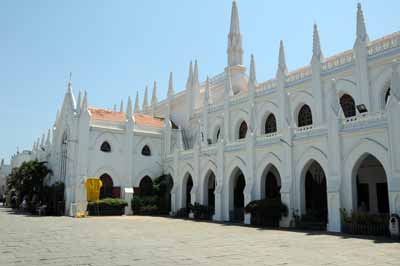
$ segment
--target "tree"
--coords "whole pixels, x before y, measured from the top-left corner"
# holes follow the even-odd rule
[[[46,167],[46,162],[38,162],[37,160],[25,162],[19,167],[13,169],[10,175],[7,179],[7,189],[9,193],[13,193],[15,198],[15,204],[17,207],[21,201],[26,197],[27,197],[29,201],[36,195],[40,201],[44,196],[44,185],[43,183],[45,178],[51,171]]]

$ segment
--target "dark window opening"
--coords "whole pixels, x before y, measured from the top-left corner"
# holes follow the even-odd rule
[[[106,141],[102,143],[100,150],[103,152],[111,152],[111,148],[110,144]]]
[[[244,120],[240,125],[239,132],[239,134],[238,138],[240,139],[244,139],[246,137],[248,126],[247,128],[247,124]]]
[[[270,114],[266,120],[265,125],[265,134],[273,133],[277,131],[276,119],[274,115],[272,114]]]
[[[341,106],[345,117],[351,117],[356,116],[356,106],[354,100],[350,95],[346,94],[344,94],[340,99],[340,104]]]
[[[142,148],[141,154],[144,156],[151,156],[151,152],[150,148],[146,145]]]
[[[298,127],[309,126],[307,125],[312,125],[312,113],[310,107],[307,105],[303,105],[305,106],[302,106],[299,112],[298,117]]]

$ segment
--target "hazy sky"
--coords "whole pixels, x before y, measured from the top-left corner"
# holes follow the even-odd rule
[[[73,87],[76,94],[83,89],[88,91],[89,106],[111,108],[115,104],[139,91],[142,100],[145,84],[151,87],[154,80],[159,82],[158,99],[165,99],[169,72],[174,71],[175,91],[182,90],[186,82],[189,60],[198,59],[201,78],[221,73],[226,65],[226,53],[231,4],[231,0],[132,0],[128,1],[74,0],[63,1],[1,0],[0,5],[0,108],[1,121],[0,142],[0,158],[8,158],[18,149],[31,149],[34,140],[46,131],[53,124],[57,110],[61,105],[70,71],[72,74]],[[272,78],[276,71],[279,40],[284,39],[289,70],[308,64],[311,58],[312,44],[312,26],[315,21],[319,26],[323,52],[326,57],[351,48],[354,43],[357,1],[349,0],[321,1],[257,0],[237,0],[239,11],[244,50],[244,62],[248,66],[250,54],[255,53],[258,82]],[[398,14],[400,0],[366,0],[362,2],[370,40],[375,39],[399,30],[400,20]]]

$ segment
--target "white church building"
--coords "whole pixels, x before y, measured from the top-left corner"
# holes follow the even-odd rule
[[[214,206],[214,221],[231,221],[242,215],[243,207],[254,200],[278,194],[289,209],[289,216],[281,221],[281,226],[289,226],[294,213],[299,215],[313,212],[325,223],[328,231],[341,231],[340,209],[345,208],[348,212],[362,208],[372,213],[400,213],[400,146],[395,145],[400,139],[400,67],[396,60],[400,58],[400,31],[373,41],[369,40],[361,6],[358,5],[355,42],[351,49],[330,57],[323,57],[318,30],[315,24],[312,45],[313,54],[309,64],[292,72],[287,69],[283,42],[280,43],[276,76],[266,81],[257,81],[255,57],[248,58],[248,70],[245,65],[237,4],[233,2],[227,49],[227,66],[218,74],[200,82],[198,62],[190,63],[187,82],[184,91],[175,94],[172,72],[170,75],[167,98],[161,101],[157,99],[157,85],[155,81],[150,100],[146,89],[141,107],[137,95],[134,104],[129,97],[126,105],[109,110],[90,107],[90,99],[85,91],[75,98],[70,81],[61,108],[53,125],[48,134],[35,142],[29,158],[46,161],[53,172],[50,182],[63,181],[66,185],[66,212],[77,199],[81,185],[88,176],[102,178],[104,185],[103,196],[119,196],[125,188],[139,187],[143,179],[155,179],[161,175],[169,176],[173,185],[171,191],[171,214],[196,202]],[[249,216],[245,215],[243,222],[249,223]]]

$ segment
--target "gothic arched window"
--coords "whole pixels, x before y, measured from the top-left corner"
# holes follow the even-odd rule
[[[389,97],[391,94],[391,89],[392,88],[388,87],[385,94],[385,106],[387,104]]]
[[[277,131],[276,119],[274,115],[275,114],[271,114],[273,113],[269,114],[266,120],[265,125],[265,132],[263,133],[267,134],[272,133]]]
[[[299,111],[298,116],[298,127],[309,126],[307,125],[312,125],[312,113],[310,107],[307,105],[303,105]]]
[[[353,98],[348,94],[345,94],[341,96],[340,100],[340,104],[341,106],[345,117],[352,117],[356,115],[356,106]]]
[[[111,145],[106,141],[104,142],[103,142],[100,148],[101,151],[104,152],[111,152]]]
[[[248,126],[247,128],[247,124],[244,120],[240,125],[239,129],[239,133],[238,138],[240,139],[244,139],[246,137]]]
[[[145,145],[142,149],[141,154],[144,156],[151,156],[151,151],[148,145]]]

